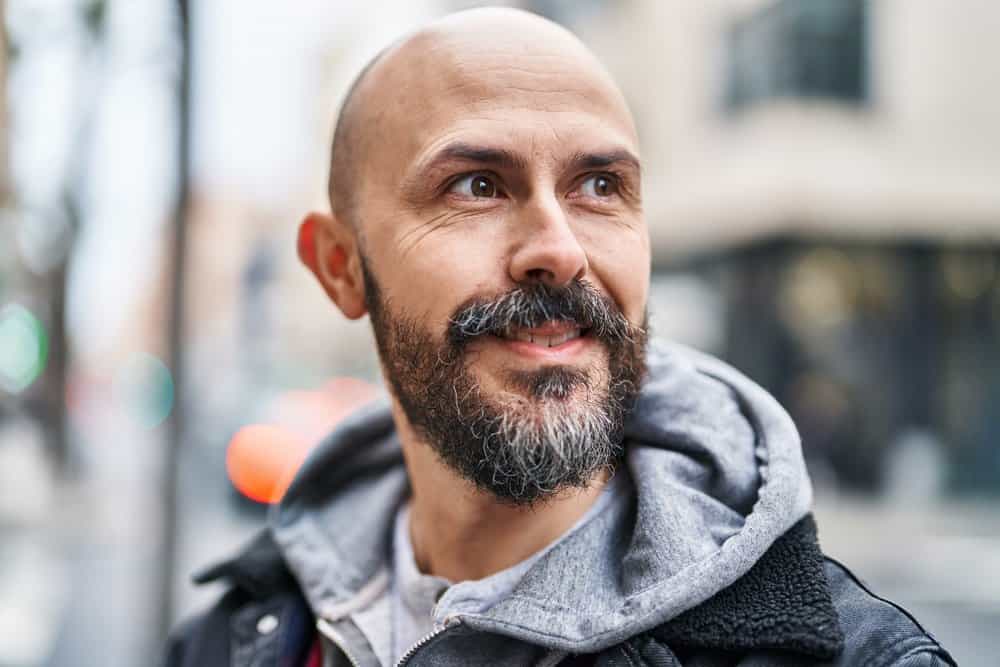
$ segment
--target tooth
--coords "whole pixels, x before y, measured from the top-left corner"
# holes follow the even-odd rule
[[[583,334],[581,329],[573,329],[561,334],[551,335],[541,335],[526,331],[517,327],[512,327],[506,330],[505,337],[515,340],[532,343],[545,347],[555,347],[574,339],[578,338]]]

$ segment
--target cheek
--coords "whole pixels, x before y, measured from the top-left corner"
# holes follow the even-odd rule
[[[409,252],[385,257],[383,261],[391,278],[391,295],[398,305],[424,325],[434,330],[444,330],[449,318],[462,303],[473,297],[493,294],[498,290],[497,277],[502,266],[502,245],[487,229],[481,229],[479,234],[441,234],[439,238],[425,240]]]
[[[588,250],[589,268],[595,282],[610,295],[632,324],[641,325],[643,321],[648,297],[650,273],[650,247],[647,233],[630,230],[616,233],[597,234],[588,239],[585,246]]]

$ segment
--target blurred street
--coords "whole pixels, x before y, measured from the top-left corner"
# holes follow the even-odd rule
[[[916,617],[955,657],[962,667],[989,667],[995,665],[999,648],[997,631],[1000,626],[1000,515],[993,504],[981,502],[952,502],[922,506],[898,506],[863,498],[820,494],[815,509],[820,532],[820,542],[825,552],[848,566],[873,592],[896,602]]]

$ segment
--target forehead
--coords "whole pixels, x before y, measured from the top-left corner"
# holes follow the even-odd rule
[[[388,151],[394,164],[401,167],[440,144],[458,140],[473,140],[481,142],[531,144],[527,150],[561,148],[572,151],[589,142],[618,145],[639,152],[632,118],[620,93],[602,66],[582,46],[575,43],[540,44],[535,40],[514,37],[483,42],[474,35],[427,35],[414,38],[386,63],[386,72],[373,102],[378,112],[376,143]]]

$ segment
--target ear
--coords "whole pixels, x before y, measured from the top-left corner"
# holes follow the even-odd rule
[[[314,274],[329,297],[349,319],[358,319],[367,313],[364,296],[364,286],[360,268],[360,261],[354,230],[339,217],[314,212],[307,215],[299,227],[297,247],[300,260]]]

